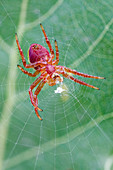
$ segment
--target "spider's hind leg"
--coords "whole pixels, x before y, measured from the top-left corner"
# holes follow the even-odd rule
[[[43,27],[41,23],[40,24],[41,28],[45,38],[47,44],[50,50],[51,56],[51,60],[54,59],[54,52],[52,48],[51,44],[49,40]]]
[[[31,73],[25,70],[19,65],[17,65],[18,68],[25,74],[26,74],[31,77],[35,77],[40,73],[37,69],[34,73]]]
[[[37,108],[34,108],[35,112],[37,116],[40,120],[43,120],[40,116],[38,112],[38,110],[41,111],[44,111],[41,109],[39,110],[39,108],[37,111]],[[38,107],[38,101],[37,97],[34,97],[34,101]]]

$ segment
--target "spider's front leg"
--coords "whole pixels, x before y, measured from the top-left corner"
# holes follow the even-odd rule
[[[100,89],[94,86],[89,84],[77,79],[71,76],[65,72],[60,70],[61,71],[57,71],[58,74],[62,74],[64,77],[74,81],[75,82],[80,84],[83,85],[93,88],[98,90]]]
[[[34,100],[37,106],[38,106],[38,101],[37,96],[43,87],[46,82],[46,81],[43,80],[39,85],[36,90],[34,94]],[[42,119],[39,114],[36,108],[35,107],[35,111],[37,116],[41,121]]]
[[[35,102],[34,99],[32,90],[36,87],[36,85],[44,78],[41,76],[37,78],[30,87],[29,89],[29,93],[31,102],[34,107],[35,108],[41,111],[43,110],[39,108],[38,107]]]
[[[74,74],[80,76],[88,78],[101,79],[106,79],[103,77],[94,76],[82,73],[75,70],[73,70],[69,68],[61,66],[57,66],[60,67],[63,71],[63,68],[66,72]]]

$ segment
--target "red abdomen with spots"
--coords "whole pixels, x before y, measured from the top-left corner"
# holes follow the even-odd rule
[[[34,63],[38,61],[44,61],[42,62],[48,61],[49,57],[50,59],[49,55],[50,57],[48,50],[44,47],[38,44],[32,44],[29,49],[29,59],[30,63]]]

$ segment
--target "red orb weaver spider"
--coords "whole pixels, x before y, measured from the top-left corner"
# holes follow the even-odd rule
[[[104,79],[104,77],[99,77],[86,74],[78,72],[75,70],[73,70],[64,66],[62,66],[58,65],[59,61],[59,52],[57,43],[56,39],[55,41],[56,59],[54,59],[55,55],[50,42],[42,25],[43,24],[40,24],[42,31],[44,35],[45,39],[50,51],[50,54],[47,49],[39,44],[32,44],[29,49],[29,58],[30,64],[26,64],[26,61],[22,50],[20,46],[19,41],[17,37],[17,33],[15,33],[16,42],[18,47],[19,52],[23,63],[23,66],[26,68],[34,68],[36,71],[33,73],[31,73],[25,70],[19,65],[17,65],[18,67],[23,73],[29,75],[27,76],[36,77],[40,72],[41,74],[33,83],[30,87],[29,89],[29,93],[31,102],[34,107],[35,112],[37,116],[41,121],[42,119],[39,114],[38,111],[44,111],[38,107],[38,101],[37,96],[45,84],[46,83],[48,83],[50,87],[51,86],[55,86],[58,81],[62,83],[63,79],[59,74],[63,75],[63,77],[64,77],[82,85],[84,85],[98,90],[100,89],[92,85],[86,83],[73,77],[67,73],[70,73],[88,78],[100,79]],[[32,90],[38,85],[39,83],[39,85],[35,91],[33,97],[33,93]]]

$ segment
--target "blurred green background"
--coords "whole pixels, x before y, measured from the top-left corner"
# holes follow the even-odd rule
[[[83,169],[88,170],[106,170],[113,169],[113,82],[113,0],[103,0],[99,1],[95,0],[43,0],[39,1],[33,0],[21,0],[17,1],[11,0],[0,0],[0,169],[14,170],[37,169],[43,170],[47,169],[50,170],[73,170],[71,169],[79,170]],[[96,80],[79,77],[79,79],[100,88],[100,91],[95,90],[68,80],[64,79],[63,86],[67,91],[58,95],[54,92],[60,84],[52,87],[45,85],[38,97],[39,101],[39,105],[44,111],[38,113],[44,118],[42,122],[37,118],[29,98],[28,89],[36,78],[31,78],[24,74],[17,68],[17,64],[23,65],[15,41],[15,33],[16,31],[27,62],[27,54],[29,46],[33,43],[38,43],[48,48],[42,32],[39,23],[42,23],[54,49],[54,39],[58,41],[60,56],[60,60],[59,65],[66,66],[84,73],[106,77],[106,80]],[[35,70],[29,69],[30,73]]]

